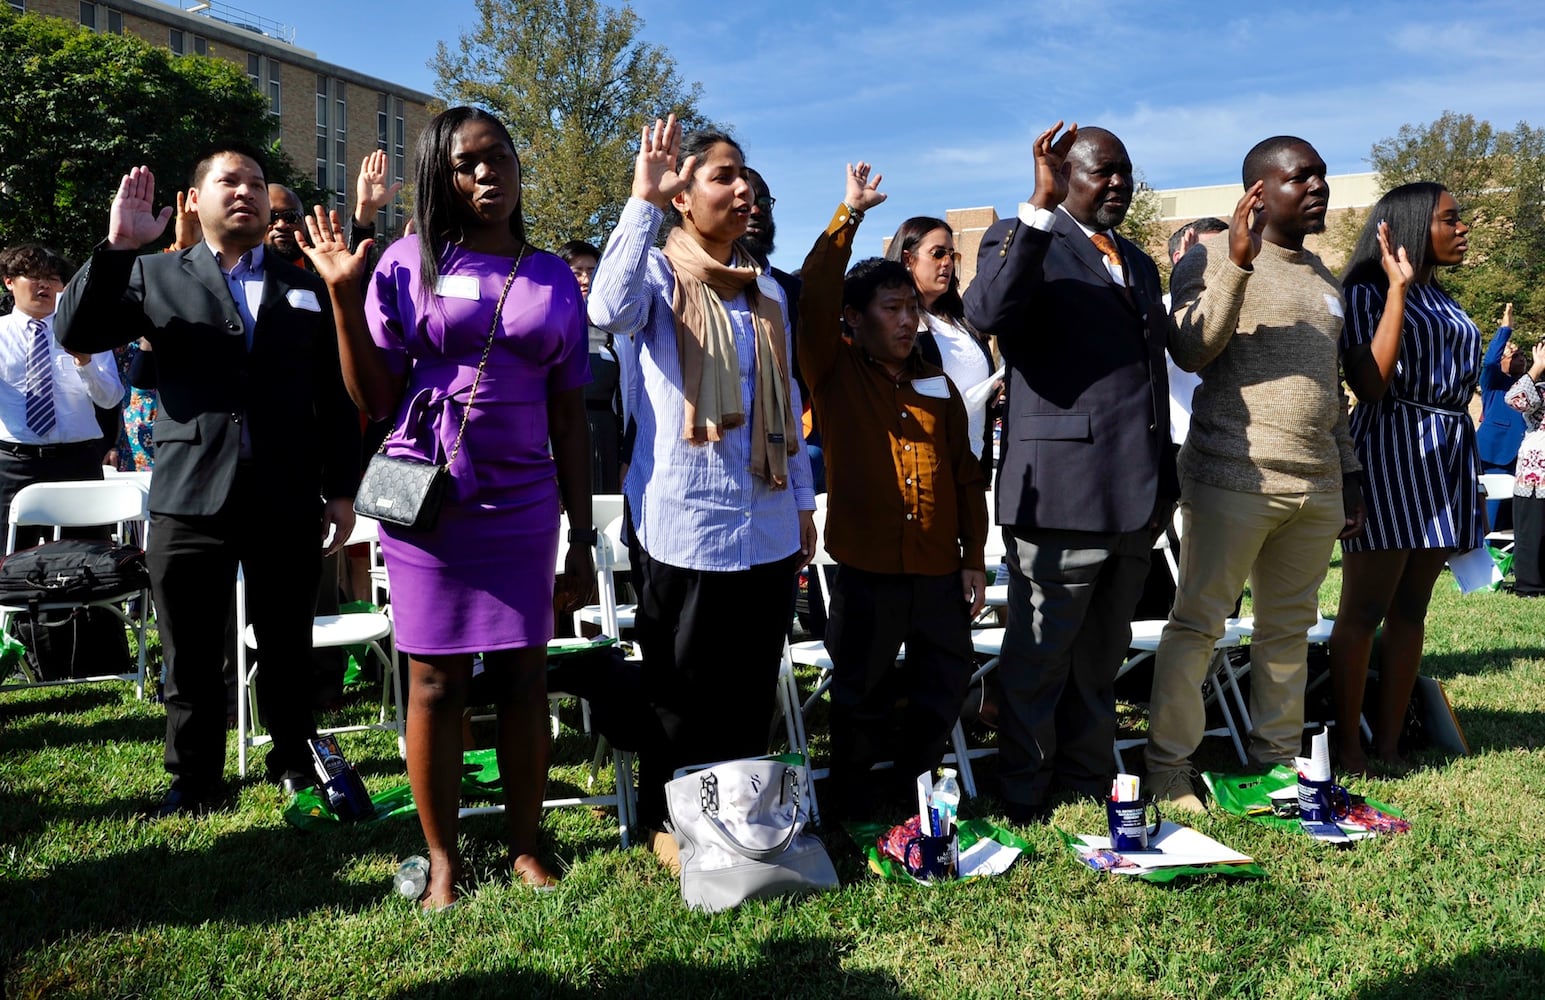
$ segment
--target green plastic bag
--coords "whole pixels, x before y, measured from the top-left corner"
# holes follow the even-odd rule
[[[1296,818],[1276,816],[1273,810],[1269,793],[1297,785],[1298,777],[1294,769],[1279,764],[1263,775],[1227,775],[1217,772],[1204,772],[1202,777],[1212,795],[1214,802],[1224,811],[1270,827],[1305,835],[1301,822]],[[1360,799],[1376,809],[1396,818],[1403,818],[1403,813],[1372,798],[1357,795],[1353,801]]]
[[[461,793],[464,799],[492,799],[501,797],[502,788],[495,748],[465,751]],[[344,823],[331,810],[321,789],[312,787],[296,793],[283,811],[284,818],[292,825],[304,830],[313,831],[339,827]],[[371,823],[416,814],[416,805],[409,785],[403,784],[372,795],[371,800],[375,807],[374,815],[356,822]]]
[[[887,824],[868,822],[850,822],[842,825],[856,843],[862,845],[871,871],[888,881],[917,885],[925,884],[914,877],[899,863],[879,851],[877,842],[890,828]],[[1011,831],[996,825],[985,819],[971,819],[958,822],[959,850],[962,854],[980,840],[987,839],[1021,850],[1021,856],[1031,855],[1030,844]],[[975,877],[958,880],[963,882],[976,881]]]

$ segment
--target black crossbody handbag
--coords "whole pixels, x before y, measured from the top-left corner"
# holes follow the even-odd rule
[[[380,521],[417,531],[431,531],[436,524],[450,479],[450,468],[459,453],[468,418],[500,323],[502,308],[527,248],[523,245],[501,292],[485,347],[477,369],[452,450],[443,465],[411,457],[396,457],[385,454],[385,440],[369,461],[354,501],[355,513]]]

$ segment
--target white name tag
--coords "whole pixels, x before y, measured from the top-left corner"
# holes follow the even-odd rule
[[[915,391],[926,397],[944,399],[948,399],[950,395],[948,381],[946,376],[937,376],[913,380],[911,384]]]
[[[436,285],[436,293],[442,297],[463,299],[473,301],[478,301],[480,297],[479,283],[475,276],[467,275],[443,275],[438,278]]]
[[[286,298],[291,308],[320,313],[321,309],[316,295],[311,289],[295,288],[287,291]]]
[[[1329,293],[1325,293],[1324,296],[1328,309],[1333,316],[1344,319],[1344,311],[1342,303],[1339,297]]]

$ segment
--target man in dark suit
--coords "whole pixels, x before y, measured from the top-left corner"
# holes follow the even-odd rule
[[[1078,794],[1103,797],[1109,793],[1115,720],[1113,681],[1130,641],[1129,620],[1147,572],[1152,539],[1169,514],[1178,491],[1170,445],[1165,354],[1170,326],[1156,267],[1141,249],[1113,232],[1129,208],[1134,188],[1131,160],[1119,139],[1104,129],[1071,127],[1059,139],[1060,121],[1035,140],[1035,192],[1016,217],[993,225],[981,244],[977,275],[964,297],[967,320],[997,339],[1009,376],[1001,459],[996,482],[997,520],[1004,527],[1010,576],[1008,618],[1000,665],[1000,776],[1007,815],[1018,823],[1045,817],[1052,806],[1053,783]]]
[[[259,154],[230,143],[199,160],[188,196],[202,226],[204,241],[178,253],[138,255],[163,232],[172,210],[153,211],[154,178],[145,166],[124,175],[111,209],[109,235],[61,296],[56,328],[59,341],[71,350],[102,351],[144,336],[154,348],[159,395],[148,560],[168,668],[165,689],[168,718],[165,762],[174,782],[157,814],[202,810],[220,794],[224,765],[226,703],[221,669],[228,604],[238,562],[242,565],[261,661],[257,711],[275,740],[267,761],[269,777],[291,792],[312,782],[307,739],[316,735],[310,708],[310,630],[323,540],[333,528],[336,547],[353,529],[352,496],[359,480],[359,419],[343,388],[329,299],[323,282],[262,248],[272,215]]]

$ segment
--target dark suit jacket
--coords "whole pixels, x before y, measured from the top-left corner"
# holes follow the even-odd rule
[[[61,343],[71,350],[100,352],[145,336],[153,346],[159,407],[153,429],[156,457],[150,504],[153,511],[184,516],[216,514],[223,506],[235,480],[243,420],[249,421],[253,463],[275,506],[318,505],[318,498],[352,498],[360,475],[359,419],[342,383],[331,305],[324,282],[270,253],[264,256],[265,284],[249,352],[239,311],[209,247],[204,242],[179,253],[142,255],[99,247],[61,295],[54,328]]]
[[[1501,355],[1512,334],[1512,327],[1500,327],[1490,343],[1483,358],[1480,385],[1482,392],[1482,417],[1477,433],[1477,444],[1482,464],[1491,467],[1505,467],[1513,464],[1527,428],[1522,414],[1506,404],[1505,396],[1516,380],[1501,369]]]
[[[1158,500],[1178,497],[1179,489],[1170,445],[1165,350],[1172,324],[1162,304],[1159,275],[1153,261],[1129,240],[1117,237],[1133,295],[1114,284],[1097,249],[1070,216],[1058,210],[1051,231],[1042,232],[1011,218],[992,225],[981,244],[977,273],[964,298],[967,321],[996,338],[1007,367],[1008,391],[996,488],[998,523],[1019,527],[1120,533],[1145,527]]]

